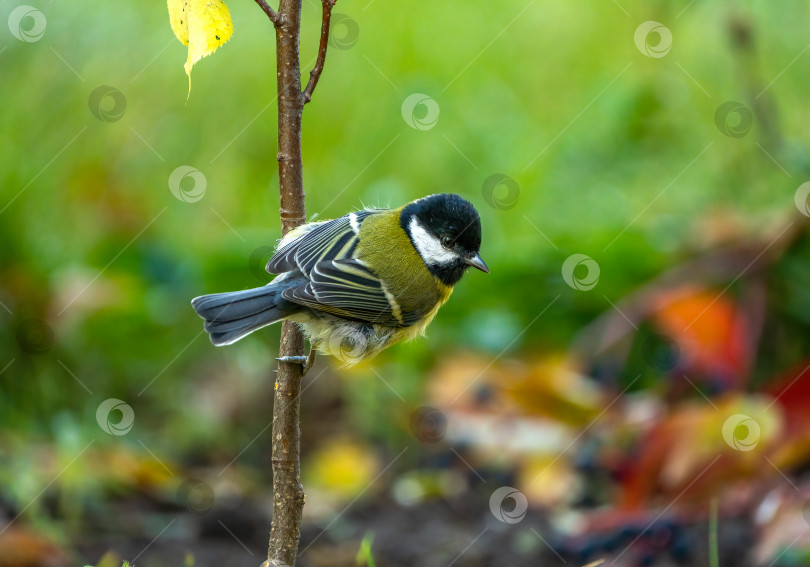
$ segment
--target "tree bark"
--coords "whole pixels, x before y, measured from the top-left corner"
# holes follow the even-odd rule
[[[297,363],[279,362],[275,390],[272,435],[273,515],[268,552],[268,564],[295,566],[305,494],[300,479],[300,434],[299,423],[300,395],[303,367]],[[280,189],[280,215],[283,235],[305,222],[305,199],[301,145],[302,115],[304,100],[301,92],[299,43],[302,0],[281,0],[278,11],[279,19],[274,22],[276,29],[278,108],[278,154]],[[304,352],[304,337],[295,323],[283,321],[279,356],[302,356]]]
[[[276,39],[278,107],[278,154],[280,189],[280,215],[283,235],[305,222],[305,194],[303,186],[303,169],[301,141],[303,107],[310,100],[324,66],[332,7],[337,0],[322,0],[323,9],[321,35],[316,65],[303,92],[301,86],[299,46],[302,0],[281,0],[277,13],[265,0],[255,0],[275,26]],[[278,366],[273,413],[272,442],[273,502],[273,517],[269,541],[268,558],[263,567],[294,567],[297,554],[305,495],[300,479],[300,430],[299,426],[301,385],[304,369],[299,363],[281,361]],[[296,324],[283,320],[279,357],[302,357],[304,352],[304,337]]]

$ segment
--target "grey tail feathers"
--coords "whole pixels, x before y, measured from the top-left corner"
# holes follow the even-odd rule
[[[291,305],[281,297],[281,289],[271,284],[263,287],[241,291],[206,295],[194,298],[191,303],[197,314],[205,320],[204,329],[209,333],[211,342],[217,346],[228,345],[261,328],[276,322],[291,314],[287,308]]]

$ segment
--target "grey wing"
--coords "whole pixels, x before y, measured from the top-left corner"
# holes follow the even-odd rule
[[[354,259],[341,259],[318,262],[310,273],[309,284],[285,290],[281,296],[292,302],[307,306],[315,310],[362,322],[398,327],[411,325],[418,320],[420,314],[412,313],[404,317],[395,299],[385,288],[384,285],[370,269]]]
[[[359,241],[358,235],[356,230],[365,218],[374,212],[370,210],[361,211],[333,220],[319,223],[277,250],[266,266],[266,270],[273,275],[288,272],[296,269],[309,276],[313,268],[320,262],[352,258],[354,252]]]

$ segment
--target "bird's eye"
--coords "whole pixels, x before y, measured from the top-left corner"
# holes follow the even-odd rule
[[[453,242],[452,238],[446,236],[441,238],[441,243],[444,248],[452,248],[453,244]]]

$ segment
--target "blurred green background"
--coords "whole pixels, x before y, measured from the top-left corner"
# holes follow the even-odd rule
[[[432,401],[425,388],[436,366],[473,352],[487,361],[531,361],[564,354],[580,330],[646,281],[709,249],[777,233],[798,215],[793,194],[808,177],[808,3],[800,0],[608,2],[404,3],[341,0],[336,7],[326,69],[304,116],[303,146],[308,217],[333,218],[366,205],[396,206],[433,192],[457,192],[475,204],[483,219],[483,252],[492,274],[468,274],[428,331],[428,338],[392,348],[370,363],[346,372],[322,357],[305,382],[303,440],[313,510],[337,494],[348,502],[414,438],[408,423],[414,410]],[[217,493],[269,494],[269,428],[279,327],[268,328],[228,348],[212,348],[188,302],[195,295],[258,286],[270,280],[262,270],[279,235],[273,27],[252,1],[229,1],[235,34],[219,51],[195,65],[188,98],[184,47],[171,34],[165,4],[87,1],[80,4],[28,0],[47,22],[41,39],[25,42],[16,37],[37,24],[36,14],[0,30],[0,370],[0,502],[7,515],[63,544],[98,539],[86,528],[88,516],[104,517],[106,502],[163,481],[171,493],[181,469],[214,471],[206,480]],[[752,377],[781,372],[807,354],[810,297],[803,253],[774,276],[785,291],[768,309],[791,330],[791,347],[756,366]],[[588,292],[571,288],[560,274],[564,260],[576,252],[592,257],[600,266],[598,285]],[[98,425],[96,410],[108,398],[124,400],[134,411],[134,427],[124,435],[108,435]],[[661,57],[648,57],[633,39],[639,25],[653,19],[671,30],[671,50]],[[201,171],[206,183],[203,198],[187,203],[173,196],[167,179],[184,164]],[[305,76],[316,56],[321,4],[304,1],[301,58]],[[434,106],[402,107],[414,92],[434,100],[440,114],[435,124],[416,128]],[[238,488],[223,486],[218,472],[231,462],[242,471]],[[424,466],[422,449],[412,448],[392,470]],[[9,20],[21,2],[1,0],[0,21]],[[323,464],[354,456],[337,472]],[[730,100],[743,106],[720,112]],[[376,464],[358,466],[367,453]],[[496,185],[496,173],[511,179]]]

